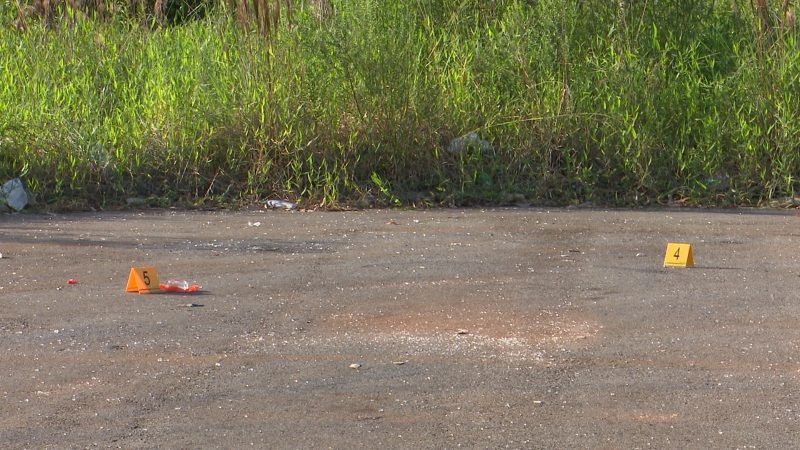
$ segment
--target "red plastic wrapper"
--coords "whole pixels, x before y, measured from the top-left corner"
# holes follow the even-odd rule
[[[158,285],[163,292],[180,293],[195,293],[200,291],[201,287],[197,284],[191,283],[185,280],[170,279]]]

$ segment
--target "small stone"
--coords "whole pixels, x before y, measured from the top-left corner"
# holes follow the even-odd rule
[[[25,188],[23,183],[18,177],[7,182],[0,187],[0,195],[3,199],[3,205],[6,205],[16,211],[21,211],[25,206],[29,204],[29,196]]]
[[[349,368],[354,369],[358,369],[362,367],[362,365],[358,363],[354,363],[349,365]]]
[[[461,335],[469,334],[469,330],[465,329],[458,329],[456,332],[456,334]]]

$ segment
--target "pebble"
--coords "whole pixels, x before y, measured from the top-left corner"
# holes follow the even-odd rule
[[[362,365],[358,363],[354,363],[349,365],[349,368],[354,369],[358,369],[363,366]]]
[[[456,332],[456,334],[461,335],[469,334],[469,330],[465,329],[458,329]]]

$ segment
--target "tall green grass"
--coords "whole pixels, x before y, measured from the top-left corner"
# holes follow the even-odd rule
[[[56,205],[115,206],[132,197],[149,197],[161,204],[237,203],[276,197],[295,199],[311,205],[468,204],[526,200],[535,204],[563,204],[590,201],[600,204],[757,204],[794,195],[799,174],[800,53],[796,30],[777,3],[758,10],[746,1],[734,9],[729,2],[571,2],[563,0],[418,0],[406,2],[339,0],[333,14],[320,19],[306,2],[293,2],[292,18],[267,35],[241,25],[223,3],[201,19],[174,26],[142,27],[140,21],[117,16],[101,21],[79,15],[47,26],[32,19],[24,32],[11,27],[18,11],[3,3],[0,15],[0,180],[22,176],[41,202]],[[458,152],[447,151],[450,141],[472,131],[492,145],[468,145]]]

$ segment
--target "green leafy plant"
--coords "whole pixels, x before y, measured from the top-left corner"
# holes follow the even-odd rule
[[[35,2],[18,1],[0,9],[0,172],[0,179],[22,176],[43,201],[52,205],[123,206],[129,197],[156,198],[190,205],[207,203],[230,205],[271,197],[290,198],[333,209],[367,197],[377,190],[385,204],[464,204],[504,202],[509,193],[519,193],[534,204],[565,204],[589,201],[613,205],[662,204],[760,204],[795,195],[799,175],[800,51],[792,4],[783,0],[743,2],[613,2],[433,0],[388,3],[369,0],[291,2],[274,0],[204,2],[204,12],[178,22],[157,17],[167,3],[153,4],[137,12],[99,1],[74,9],[58,2],[45,14]],[[447,151],[453,140],[475,129],[492,146]]]

